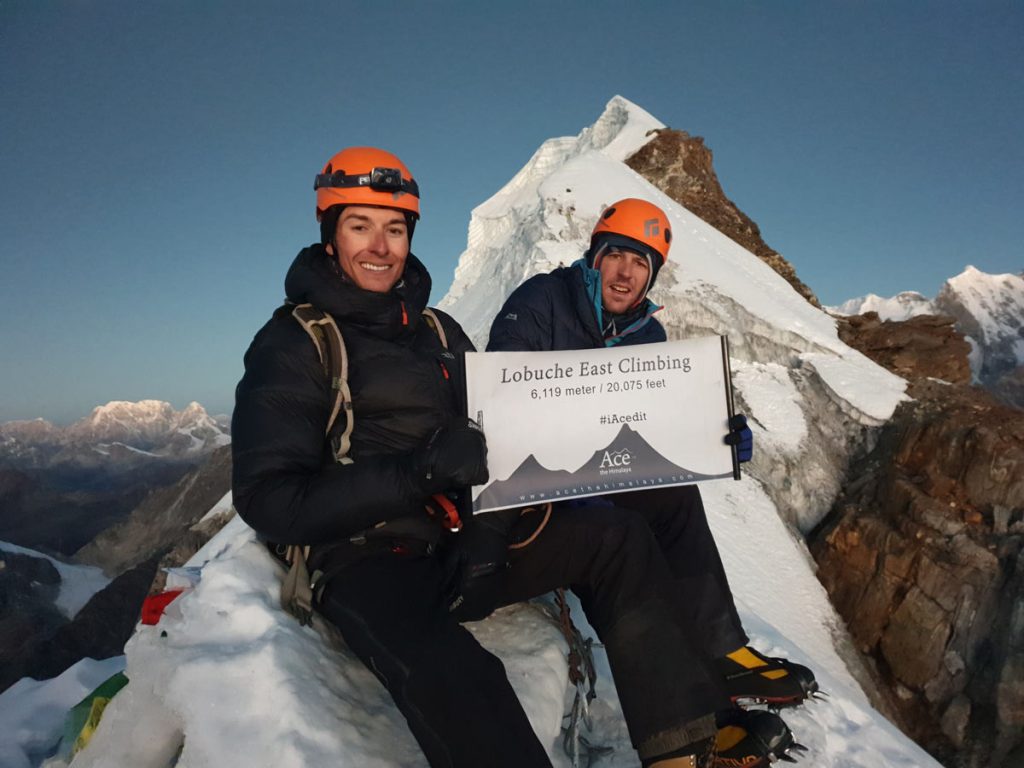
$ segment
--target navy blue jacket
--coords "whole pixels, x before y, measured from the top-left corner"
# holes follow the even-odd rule
[[[582,259],[569,267],[558,268],[549,273],[537,275],[527,280],[510,295],[493,322],[487,347],[487,351],[542,351],[599,348],[605,346],[642,344],[666,341],[665,329],[652,315],[660,308],[648,299],[638,311],[617,319],[618,327],[610,330],[606,339],[598,320],[602,316],[599,272],[586,266]]]

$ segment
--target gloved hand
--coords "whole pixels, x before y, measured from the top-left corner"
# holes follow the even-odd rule
[[[487,450],[484,434],[476,423],[464,417],[457,417],[435,431],[413,455],[412,469],[414,482],[428,495],[452,488],[485,484],[489,478],[487,467]]]
[[[735,445],[737,449],[737,458],[740,463],[748,462],[752,459],[753,443],[753,434],[747,423],[747,417],[743,414],[737,414],[728,419],[729,433],[725,436],[724,441],[727,445]]]
[[[488,617],[499,604],[505,591],[508,569],[508,542],[507,533],[491,525],[486,514],[466,521],[462,529],[455,537],[447,556],[447,565],[451,574],[447,595],[449,611],[460,621],[476,621]]]

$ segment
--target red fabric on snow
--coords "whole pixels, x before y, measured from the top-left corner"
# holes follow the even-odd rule
[[[176,589],[149,596],[144,600],[141,610],[141,623],[148,625],[156,625],[163,614],[167,606],[178,596],[185,590],[181,589]]]

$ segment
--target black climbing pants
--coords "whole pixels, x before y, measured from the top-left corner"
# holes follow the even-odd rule
[[[725,571],[709,525],[698,487],[694,485],[687,485],[628,492],[604,497],[616,505],[635,510],[647,520],[676,582],[675,597],[688,620],[687,625],[697,630],[694,640],[712,658],[721,657],[749,642],[738,615]]]
[[[630,736],[642,759],[666,753],[714,734],[713,712],[728,706],[728,700],[703,651],[695,647],[678,603],[677,584],[646,519],[635,511],[600,505],[556,509],[543,530],[529,546],[512,552],[504,603],[518,602],[567,585],[577,592],[589,620],[605,646]],[[385,553],[352,564],[331,581],[318,610],[339,628],[348,645],[389,690],[432,767],[519,768],[551,765],[504,673],[504,666],[447,613],[444,600],[446,575],[438,558]]]

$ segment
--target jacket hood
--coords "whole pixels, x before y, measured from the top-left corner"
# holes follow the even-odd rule
[[[315,244],[300,251],[289,269],[285,281],[286,300],[298,304],[309,303],[334,316],[337,321],[358,325],[386,338],[391,338],[416,327],[429,298],[432,282],[424,265],[411,252],[408,256],[402,276],[392,289],[386,293],[368,291],[358,287],[342,270],[335,259],[329,256],[321,244]]]

